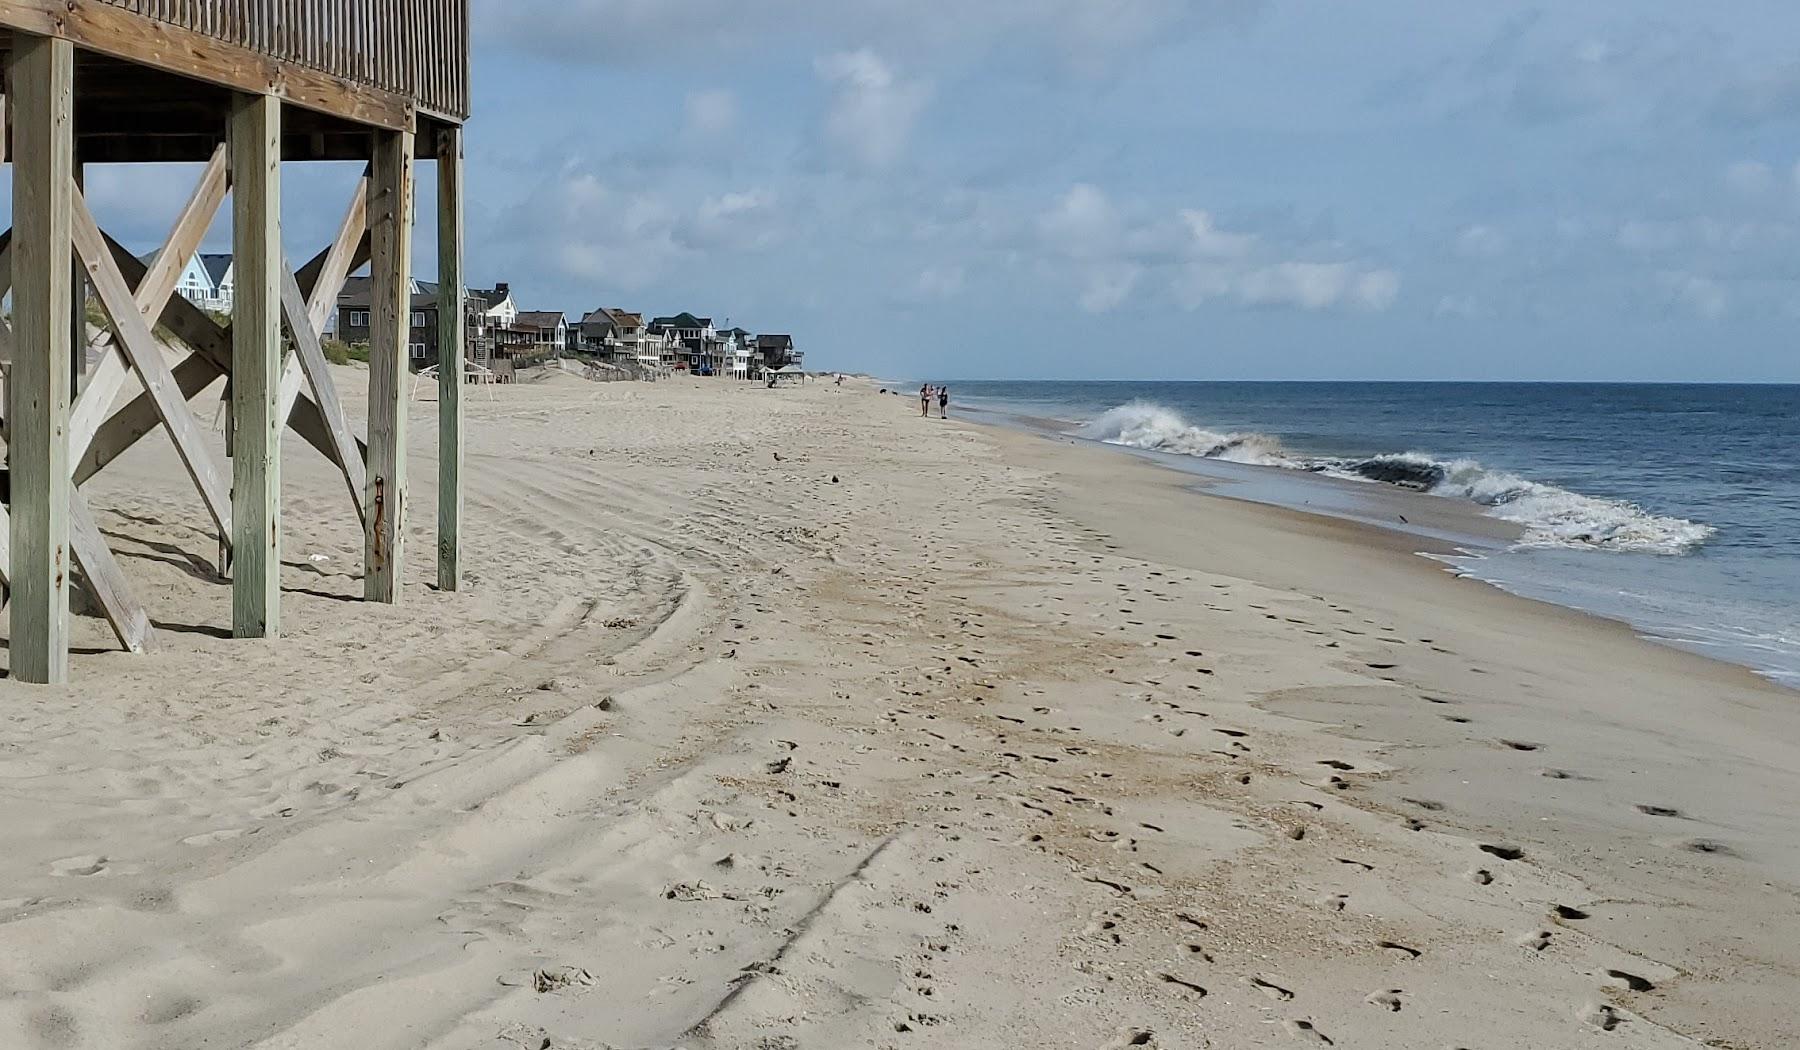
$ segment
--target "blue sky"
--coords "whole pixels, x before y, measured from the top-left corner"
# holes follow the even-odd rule
[[[1353,4],[1275,0],[475,0],[475,115],[469,127],[471,281],[509,281],[525,308],[691,310],[757,330],[792,331],[817,366],[937,377],[1800,380],[1800,56],[1800,7],[1756,0],[1719,6],[1645,0],[1546,5],[1375,0]],[[287,235],[296,257],[324,240],[355,169],[288,167]],[[179,205],[182,179],[143,180],[119,169],[93,176],[97,208],[151,232]],[[429,259],[430,193],[421,195],[421,259]]]

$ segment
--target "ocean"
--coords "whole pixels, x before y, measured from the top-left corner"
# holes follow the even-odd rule
[[[1165,463],[1233,481],[1224,494],[1382,521],[1343,497],[1343,479],[1428,493],[1505,524],[1504,533],[1478,529],[1447,537],[1460,553],[1449,559],[1458,569],[1511,592],[1625,620],[1650,637],[1745,665],[1786,684],[1800,686],[1800,386],[1750,385],[950,381],[955,409],[1151,455]]]

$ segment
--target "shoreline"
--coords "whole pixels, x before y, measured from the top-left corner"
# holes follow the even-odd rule
[[[152,657],[79,651],[72,690],[0,686],[0,827],[12,848],[0,861],[0,943],[16,993],[0,1003],[0,1044],[30,1049],[344,1046],[414,1050],[993,1047],[1359,1047],[1525,1046],[1784,1049],[1800,1037],[1782,996],[1800,972],[1799,885],[1800,717],[1789,693],[1743,669],[1644,641],[1624,626],[1452,577],[1392,531],[1205,494],[1156,464],[955,419],[925,426],[904,400],[823,385],[769,390],[712,379],[602,385],[556,375],[469,402],[469,591],[439,595],[415,563],[401,610],[358,602],[361,534],[341,521],[341,482],[310,450],[288,446],[287,638],[248,646],[207,631],[229,608],[229,590],[193,567],[207,528],[166,437],[143,441],[93,501],[170,642]],[[431,404],[411,404],[416,549],[429,549]],[[101,650],[104,625],[79,617],[80,649]],[[360,369],[339,372],[354,412]]]
[[[1505,594],[1623,625],[1647,642],[1746,669],[1765,681],[1800,693],[1800,671],[1773,662],[1719,639],[1682,637],[1669,632],[1670,625],[1634,619],[1627,613],[1584,605],[1576,595],[1536,592],[1523,581],[1485,578],[1476,567],[1488,560],[1517,552],[1511,545],[1523,535],[1522,526],[1484,513],[1480,504],[1378,484],[1255,464],[1246,464],[1146,450],[1077,436],[1050,427],[1078,426],[1070,421],[1020,415],[1003,409],[976,407],[962,417],[981,424],[1124,454],[1194,478],[1193,490],[1212,496],[1345,521],[1413,538],[1421,556]],[[1607,551],[1581,551],[1582,557],[1612,557]],[[1321,500],[1336,489],[1341,497]]]

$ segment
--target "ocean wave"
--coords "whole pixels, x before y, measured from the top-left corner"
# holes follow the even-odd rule
[[[1082,437],[1127,447],[1262,466],[1309,471],[1354,480],[1382,483],[1438,496],[1465,500],[1486,507],[1489,515],[1520,525],[1522,546],[1585,548],[1670,555],[1689,554],[1716,533],[1714,527],[1676,517],[1655,515],[1627,501],[1585,495],[1488,468],[1471,459],[1442,460],[1419,452],[1393,453],[1358,459],[1301,456],[1285,448],[1278,437],[1256,432],[1217,432],[1192,424],[1172,409],[1151,402],[1136,401],[1110,409],[1078,429]]]

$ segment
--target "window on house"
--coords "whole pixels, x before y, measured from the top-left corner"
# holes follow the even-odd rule
[[[425,313],[421,311],[414,311],[412,314],[411,326],[416,327],[424,327],[425,323]]]
[[[349,315],[349,325],[353,327],[363,327],[365,328],[369,326],[369,311],[351,311]]]
[[[410,344],[411,357],[416,360],[421,360],[425,358],[426,354],[426,344],[422,342],[415,342]]]

